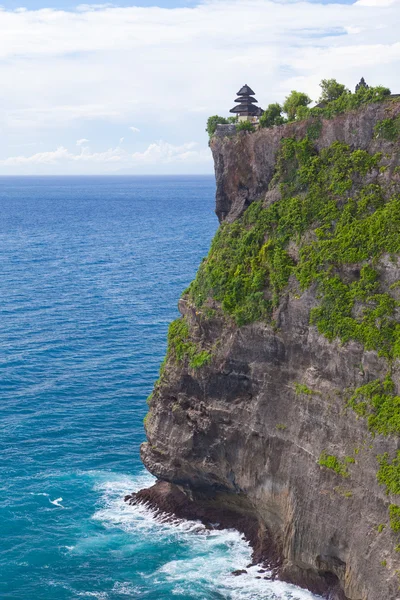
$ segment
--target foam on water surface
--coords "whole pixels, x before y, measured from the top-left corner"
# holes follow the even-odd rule
[[[100,508],[93,514],[93,519],[99,521],[109,530],[120,529],[132,536],[133,540],[139,535],[141,548],[149,549],[157,544],[179,544],[182,550],[180,557],[175,560],[168,560],[152,572],[143,576],[144,585],[149,585],[149,579],[153,589],[170,584],[170,593],[175,596],[199,598],[206,600],[210,598],[223,598],[231,600],[309,600],[317,598],[306,591],[279,581],[266,581],[259,573],[260,567],[256,565],[247,569],[247,573],[239,576],[233,576],[232,571],[245,568],[251,561],[251,548],[240,533],[234,530],[210,531],[199,522],[179,520],[167,521],[155,516],[152,510],[142,505],[131,506],[123,501],[123,496],[128,490],[134,492],[154,484],[154,478],[145,472],[135,478],[128,477],[116,478],[95,484],[95,489],[101,493]],[[140,588],[136,586],[136,594],[140,594]]]
[[[236,531],[210,532],[196,522],[163,523],[144,507],[131,507],[122,501],[125,495],[152,484],[152,477],[143,472],[138,450],[144,438],[143,419],[147,411],[146,399],[151,391],[165,353],[168,323],[178,316],[177,303],[182,292],[192,280],[218,226],[214,212],[214,177],[104,177],[52,178],[0,178],[0,298],[0,365],[2,390],[0,408],[0,517],[2,541],[0,548],[0,600],[78,600],[82,598],[105,600],[275,600],[309,600],[310,594],[283,584],[257,580],[256,568],[237,578],[229,573],[250,563],[251,550]]]

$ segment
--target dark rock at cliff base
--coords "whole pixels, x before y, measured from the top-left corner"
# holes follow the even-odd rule
[[[231,574],[235,576],[239,576],[243,574],[247,574],[247,571],[244,569],[240,569],[242,570],[236,570],[231,573]]]
[[[190,491],[182,487],[163,481],[158,481],[151,487],[125,497],[125,501],[130,505],[143,504],[155,511],[156,515],[166,519],[174,518],[200,521],[207,529],[235,529],[243,534],[253,548],[253,564],[264,563],[270,568],[278,568],[281,563],[279,554],[267,530],[260,536],[260,524],[245,500],[238,497],[235,502],[230,501],[224,502],[210,489]]]

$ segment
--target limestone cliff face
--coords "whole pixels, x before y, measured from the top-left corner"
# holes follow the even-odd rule
[[[395,431],[371,430],[371,421],[346,404],[351,391],[377,380],[384,381],[390,367],[394,402],[400,386],[399,360],[369,348],[359,340],[329,339],[316,324],[310,324],[310,311],[321,304],[321,291],[316,281],[302,289],[292,274],[266,318],[250,319],[240,326],[212,295],[200,306],[189,293],[180,300],[179,309],[184,318],[186,347],[169,351],[164,369],[150,400],[150,411],[146,422],[147,442],[142,445],[143,464],[158,478],[179,487],[191,503],[198,501],[253,518],[260,547],[272,544],[279,555],[280,576],[337,599],[362,600],[393,600],[400,598],[398,572],[400,566],[397,535],[389,523],[389,505],[400,502],[377,481],[378,457],[386,452],[392,460],[400,443]],[[260,201],[265,208],[283,200],[281,188],[273,183],[282,138],[303,139],[311,129],[308,121],[224,138],[223,129],[211,142],[217,181],[217,213],[221,221],[235,222],[253,201]],[[381,164],[353,181],[356,187],[366,183],[383,187],[387,197],[399,192],[398,142],[376,135],[375,124],[400,114],[400,104],[381,103],[322,122],[313,142],[316,155],[336,141],[347,143],[352,150],[363,149],[371,155],[382,151]],[[374,263],[382,292],[399,301],[397,283],[400,278],[399,257],[383,252]],[[344,282],[358,278],[361,263],[337,266],[336,273]],[[297,264],[300,242],[288,241],[293,264]],[[320,457],[337,457],[338,462],[330,465]],[[266,283],[264,297],[270,298]],[[302,239],[312,236],[309,229]],[[392,318],[399,320],[395,309]]]

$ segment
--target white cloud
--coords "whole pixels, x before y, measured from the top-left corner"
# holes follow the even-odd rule
[[[81,146],[88,143],[89,141],[88,139],[84,138],[77,140],[76,143],[77,146]]]
[[[71,166],[77,166],[80,171],[84,167],[88,167],[88,171],[97,172],[100,166],[102,172],[134,172],[138,170],[143,173],[142,167],[158,168],[167,165],[178,167],[183,164],[197,167],[211,164],[211,156],[209,151],[198,147],[197,142],[188,142],[178,146],[161,140],[149,145],[147,149],[142,152],[129,153],[119,145],[102,152],[94,152],[87,146],[82,146],[79,152],[72,152],[62,145],[54,150],[36,153],[28,156],[12,156],[0,161],[0,168],[12,168],[16,173],[33,167],[35,173],[38,167],[42,170],[38,172],[47,172],[50,166],[56,173],[71,172]]]
[[[384,7],[390,6],[395,4],[398,3],[398,0],[359,0],[355,3],[362,6]]]
[[[0,100],[1,158],[7,159],[14,144],[38,142],[38,147],[56,147],[59,140],[68,148],[83,132],[103,147],[110,145],[110,136],[117,137],[121,127],[142,135],[150,147],[150,141],[163,136],[175,147],[181,147],[189,138],[199,143],[198,150],[208,152],[204,121],[209,114],[228,114],[238,88],[246,82],[252,86],[261,105],[282,100],[291,89],[299,88],[317,99],[320,79],[334,77],[352,88],[363,75],[370,84],[385,84],[400,94],[398,23],[400,19],[400,0],[359,0],[354,4],[330,4],[291,0],[207,0],[197,6],[172,9],[82,5],[76,12],[51,9],[15,11],[0,10],[0,78],[2,85]],[[126,139],[132,154],[140,153],[134,135]]]

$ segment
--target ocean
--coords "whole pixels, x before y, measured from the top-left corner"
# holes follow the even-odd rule
[[[144,438],[143,419],[147,411],[146,401],[165,353],[168,323],[178,316],[177,300],[194,276],[218,226],[214,211],[214,177],[50,177],[0,178],[0,532],[0,600],[65,600],[85,598],[111,600],[176,598],[180,600],[311,600],[312,594],[285,584],[257,579],[257,566],[237,578],[230,572],[248,565],[252,551],[236,531],[209,532],[197,523],[162,524],[146,509],[125,505],[124,495],[153,483],[140,461],[139,448]]]

